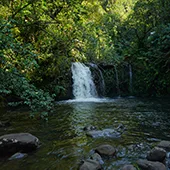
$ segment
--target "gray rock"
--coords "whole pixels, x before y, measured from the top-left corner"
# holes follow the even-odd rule
[[[86,135],[87,133],[87,137],[88,136],[95,138],[103,137],[116,138],[120,138],[121,136],[121,134],[113,129],[106,129],[102,130],[93,130],[87,131]]]
[[[154,162],[146,160],[143,160],[141,159],[137,161],[137,164],[141,170],[166,170],[166,168],[164,164],[160,162]]]
[[[156,146],[164,149],[167,151],[170,151],[170,141],[162,141]]]
[[[36,149],[39,145],[39,139],[36,137],[28,133],[18,133],[14,134],[9,134],[1,136],[0,137],[0,156],[12,155],[13,154],[17,152],[30,152]]]
[[[165,159],[166,155],[166,151],[164,149],[157,147],[156,147],[152,149],[148,154],[146,158],[148,159],[146,160],[152,161],[156,161],[163,162]]]
[[[91,130],[86,133],[88,137],[89,136],[94,138],[98,137],[102,137],[103,135],[103,131],[99,130]]]
[[[85,161],[84,162],[80,167],[79,170],[101,170],[102,168],[98,161],[93,160],[89,159]]]
[[[130,165],[124,165],[121,170],[136,170],[136,168],[132,165],[128,164]]]
[[[116,149],[112,146],[107,144],[105,145],[101,145],[95,149],[95,153],[96,152],[102,156],[114,156],[116,153]]]
[[[105,163],[104,162],[101,157],[98,153],[94,153],[91,157],[91,159],[92,159],[99,162],[101,165]]]

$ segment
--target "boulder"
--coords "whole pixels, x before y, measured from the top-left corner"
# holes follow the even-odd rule
[[[166,155],[166,151],[164,149],[157,147],[154,148],[148,153],[146,158],[148,159],[146,160],[152,161],[156,161],[163,162],[165,159]]]
[[[130,165],[125,165],[120,169],[123,170],[136,170],[136,168],[132,165],[128,164]]]
[[[39,145],[39,139],[31,134],[29,133],[17,133],[15,134],[9,134],[1,136],[0,137],[0,156],[3,157],[1,156],[11,155],[17,152],[30,152],[36,149]]]
[[[170,150],[170,141],[162,141],[156,146],[162,148],[169,152]]]
[[[116,153],[116,149],[112,146],[107,144],[105,145],[101,145],[96,148],[95,151],[96,152],[100,155],[103,156],[114,156]]]
[[[166,170],[166,168],[164,164],[160,162],[156,162],[145,160],[140,159],[140,160],[137,161],[137,164],[141,170]]]
[[[101,170],[102,168],[98,161],[92,160],[93,159],[89,159],[85,161],[84,162],[80,167],[79,170]]]

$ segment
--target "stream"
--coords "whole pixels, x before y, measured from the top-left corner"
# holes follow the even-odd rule
[[[41,142],[41,146],[35,152],[31,153],[23,159],[11,160],[4,159],[0,160],[0,169],[7,170],[19,170],[23,169],[28,170],[77,170],[81,161],[89,158],[93,152],[93,149],[101,144],[109,144],[113,146],[117,149],[117,156],[113,158],[104,160],[104,164],[103,166],[105,170],[119,169],[125,164],[130,163],[135,164],[136,160],[141,159],[139,158],[145,159],[147,152],[161,140],[170,140],[170,102],[169,98],[142,98],[128,97],[124,98],[118,97],[120,98],[106,99],[102,99],[79,102],[72,100],[57,102],[55,112],[51,115],[49,117],[48,121],[38,120],[28,118],[28,112],[23,109],[12,111],[1,111],[0,120],[10,119],[11,125],[5,128],[0,128],[0,135],[12,133],[27,132],[37,136]],[[85,126],[93,125],[99,130],[108,129],[114,129],[120,125],[121,123],[125,128],[125,130],[119,138],[112,138],[108,136],[101,136],[97,138],[94,138],[87,136],[85,131],[83,130]]]

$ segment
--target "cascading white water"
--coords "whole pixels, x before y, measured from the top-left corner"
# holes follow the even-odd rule
[[[98,96],[97,93],[95,85],[93,81],[93,80],[90,69],[85,65],[81,63],[77,62],[73,63],[72,64],[71,69],[72,73],[73,85],[73,94],[75,98],[75,99],[79,99],[96,98]]]

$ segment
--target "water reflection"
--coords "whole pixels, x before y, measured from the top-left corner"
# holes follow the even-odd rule
[[[72,122],[73,127],[78,128],[82,128],[88,124],[92,124],[93,122],[93,116],[95,113],[95,108],[96,108],[95,104],[91,103],[85,103],[87,104],[81,103],[77,103],[72,105],[73,111],[71,115],[70,114],[70,119],[71,119],[73,123]]]
[[[47,122],[30,120],[25,118],[25,112],[4,113],[0,118],[10,117],[12,121],[10,127],[2,128],[0,130],[1,134],[7,133],[24,132],[28,132],[38,137],[42,143],[42,146],[34,153],[28,156],[28,158],[13,163],[8,161],[0,162],[1,169],[12,170],[22,169],[25,165],[25,169],[50,170],[56,169],[65,170],[77,169],[78,165],[81,160],[89,157],[93,149],[100,144],[106,143],[115,146],[118,150],[118,154],[116,159],[107,160],[104,165],[104,169],[119,169],[124,164],[133,162],[142,157],[145,157],[148,150],[154,145],[161,140],[170,140],[169,130],[170,128],[170,107],[168,99],[152,99],[124,98],[117,98],[113,99],[104,99],[93,102],[67,101],[58,102],[56,105],[56,113],[49,117],[49,121]],[[117,139],[113,139],[105,137],[103,138],[92,138],[87,136],[83,129],[85,126],[90,125],[96,126],[100,130],[106,129],[108,128],[113,129],[121,123],[126,127],[126,131]]]

